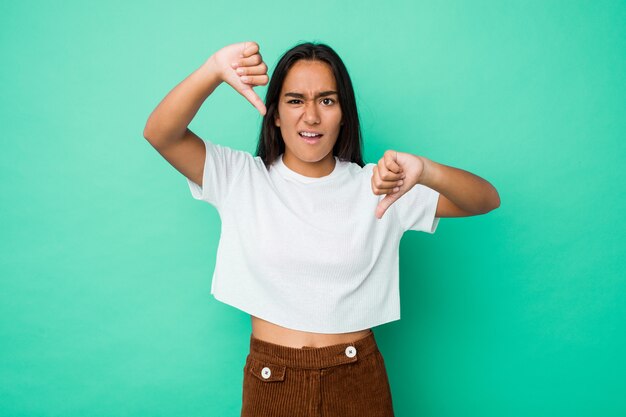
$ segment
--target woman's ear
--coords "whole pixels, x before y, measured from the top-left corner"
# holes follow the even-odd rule
[[[276,114],[274,118],[274,123],[276,127],[280,127],[280,117],[279,119],[278,114]]]

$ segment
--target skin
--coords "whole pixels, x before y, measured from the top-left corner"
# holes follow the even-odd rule
[[[335,78],[329,65],[321,61],[300,60],[295,63],[288,72],[281,89],[280,97],[275,125],[279,127],[285,144],[285,149],[283,161],[290,169],[303,175],[317,178],[328,175],[333,171],[336,162],[333,156],[332,151],[339,134],[342,117],[342,112],[337,91]],[[314,144],[309,144],[302,139],[299,133],[304,130],[322,134],[321,140]]]
[[[387,150],[374,168],[371,182],[374,195],[386,195],[379,203],[376,209],[375,216],[380,219],[391,205],[414,186],[418,184],[424,185],[439,192],[440,195],[435,217],[465,217],[483,214],[500,207],[500,198],[496,189],[486,180],[467,171],[438,163],[422,156],[391,150]]]

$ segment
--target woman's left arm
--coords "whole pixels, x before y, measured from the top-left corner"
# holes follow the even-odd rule
[[[500,198],[496,189],[487,181],[467,171],[438,163],[422,156],[388,150],[373,169],[372,186],[373,192],[378,195],[387,194],[379,203],[376,212],[376,216],[380,219],[390,205],[418,183],[440,192],[440,196],[435,217],[457,217],[477,215],[486,213],[500,206]]]
[[[457,217],[484,214],[495,209],[500,206],[500,197],[494,186],[484,179],[467,171],[438,163],[422,156],[415,156],[422,160],[423,168],[417,183],[436,190],[441,194],[439,200],[436,217]]]

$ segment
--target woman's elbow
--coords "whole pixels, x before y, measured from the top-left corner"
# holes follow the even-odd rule
[[[488,209],[486,212],[489,212],[494,210],[500,207],[501,203],[500,197],[499,194],[495,188],[493,188],[492,194],[487,205]]]

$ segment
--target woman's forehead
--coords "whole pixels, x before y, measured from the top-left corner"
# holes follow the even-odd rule
[[[325,91],[332,91],[336,90],[336,82],[330,65],[322,61],[313,61],[299,60],[290,68],[284,81],[282,90],[298,93],[311,93],[316,94]]]

